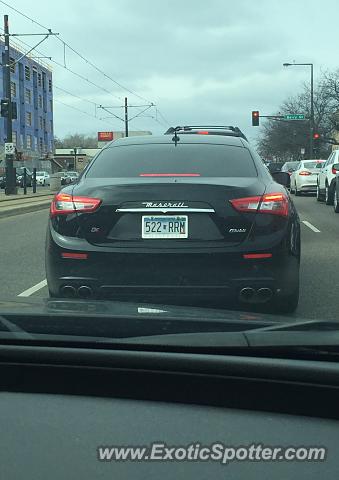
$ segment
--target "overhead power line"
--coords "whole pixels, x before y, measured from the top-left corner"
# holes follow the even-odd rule
[[[98,67],[59,36],[57,38],[64,45],[64,64],[58,62],[52,59],[50,61],[54,64],[68,71],[72,74],[98,89],[111,96],[114,98],[121,100],[121,97],[112,93],[108,90],[85,77],[77,72],[66,66],[66,47],[81,58],[85,62],[106,78],[113,82],[117,86],[144,101],[149,102],[152,106],[156,107],[156,116],[152,118],[158,123],[163,126],[162,122],[159,122],[158,115],[161,117],[163,122],[165,122],[166,126],[171,126],[170,122],[166,119],[159,109],[150,101],[117,81]],[[50,32],[50,28],[47,27],[11,5],[1,0],[0,3],[1,3],[38,26]],[[44,53],[33,47],[20,39],[20,42],[43,56]],[[99,105],[94,102],[84,99],[64,90],[66,93],[79,99],[91,103],[97,107]],[[121,119],[120,117],[114,115],[110,112],[114,117]],[[141,111],[137,116],[141,115]],[[58,88],[62,90],[61,87],[56,87]]]
[[[60,37],[57,37],[60,42],[70,50],[78,56],[86,63],[96,70],[97,72],[101,74],[106,78],[113,82],[116,86],[145,101],[151,103],[149,100],[143,97],[131,89],[125,86],[113,78],[97,66],[74,48],[67,42]],[[0,2],[17,13],[38,26],[47,30],[50,31],[50,29],[30,17],[26,14],[7,3],[2,0]],[[64,57],[65,60],[65,54]]]

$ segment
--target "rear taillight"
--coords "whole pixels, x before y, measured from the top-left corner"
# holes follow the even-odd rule
[[[299,174],[301,176],[307,176],[311,175],[311,172],[307,171],[300,171]]]
[[[210,133],[207,131],[197,131],[197,134],[203,135],[207,135]]]
[[[54,216],[62,214],[68,214],[78,212],[84,213],[85,212],[90,213],[95,211],[99,207],[101,203],[100,199],[82,196],[75,196],[68,194],[62,193],[58,193],[54,198],[51,204],[50,212],[51,216]]]
[[[242,212],[255,213],[253,212],[261,213],[265,213],[283,216],[288,216],[289,208],[289,203],[288,199],[286,195],[282,193],[273,193],[269,194],[266,194],[262,196],[249,197],[237,199],[230,200],[233,207],[238,211]]]
[[[337,169],[332,166],[332,174],[335,175],[337,175],[335,174],[339,171]]]

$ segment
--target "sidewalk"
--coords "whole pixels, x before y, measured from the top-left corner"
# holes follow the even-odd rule
[[[33,194],[32,192],[32,188],[27,188],[27,195],[23,195],[23,189],[18,189],[18,195],[4,195],[4,190],[0,190],[0,218],[27,213],[49,208],[52,199],[54,195],[54,193],[50,191],[48,187],[42,187],[37,189],[37,193]]]

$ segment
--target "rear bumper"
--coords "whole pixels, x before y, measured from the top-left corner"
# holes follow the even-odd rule
[[[292,293],[298,284],[299,272],[299,257],[291,253],[283,241],[271,250],[272,258],[257,260],[243,258],[243,253],[248,253],[248,249],[244,251],[231,251],[224,249],[217,249],[197,252],[191,251],[172,253],[153,251],[140,253],[134,249],[130,251],[103,251],[99,248],[86,251],[89,257],[83,260],[62,258],[61,253],[75,250],[59,245],[48,228],[46,248],[46,270],[49,290],[55,296],[60,296],[63,286],[72,286],[75,290],[84,285],[90,287],[95,298],[111,298],[138,301],[173,301],[183,303],[192,302],[196,305],[205,300],[238,300],[241,289],[250,287],[256,290],[262,288],[270,288],[275,295],[283,296]]]

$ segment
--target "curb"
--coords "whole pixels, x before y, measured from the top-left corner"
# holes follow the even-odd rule
[[[50,193],[38,194],[19,195],[13,198],[11,195],[10,198],[0,198],[0,207],[3,202],[15,201],[18,201],[30,199],[39,199],[43,200],[46,197],[50,198],[54,197],[55,193],[53,192]]]
[[[3,218],[14,216],[22,214],[29,213],[45,209],[48,209],[51,203],[51,200],[42,203],[36,204],[23,205],[6,210],[3,211],[2,212],[0,208],[0,219]]]

